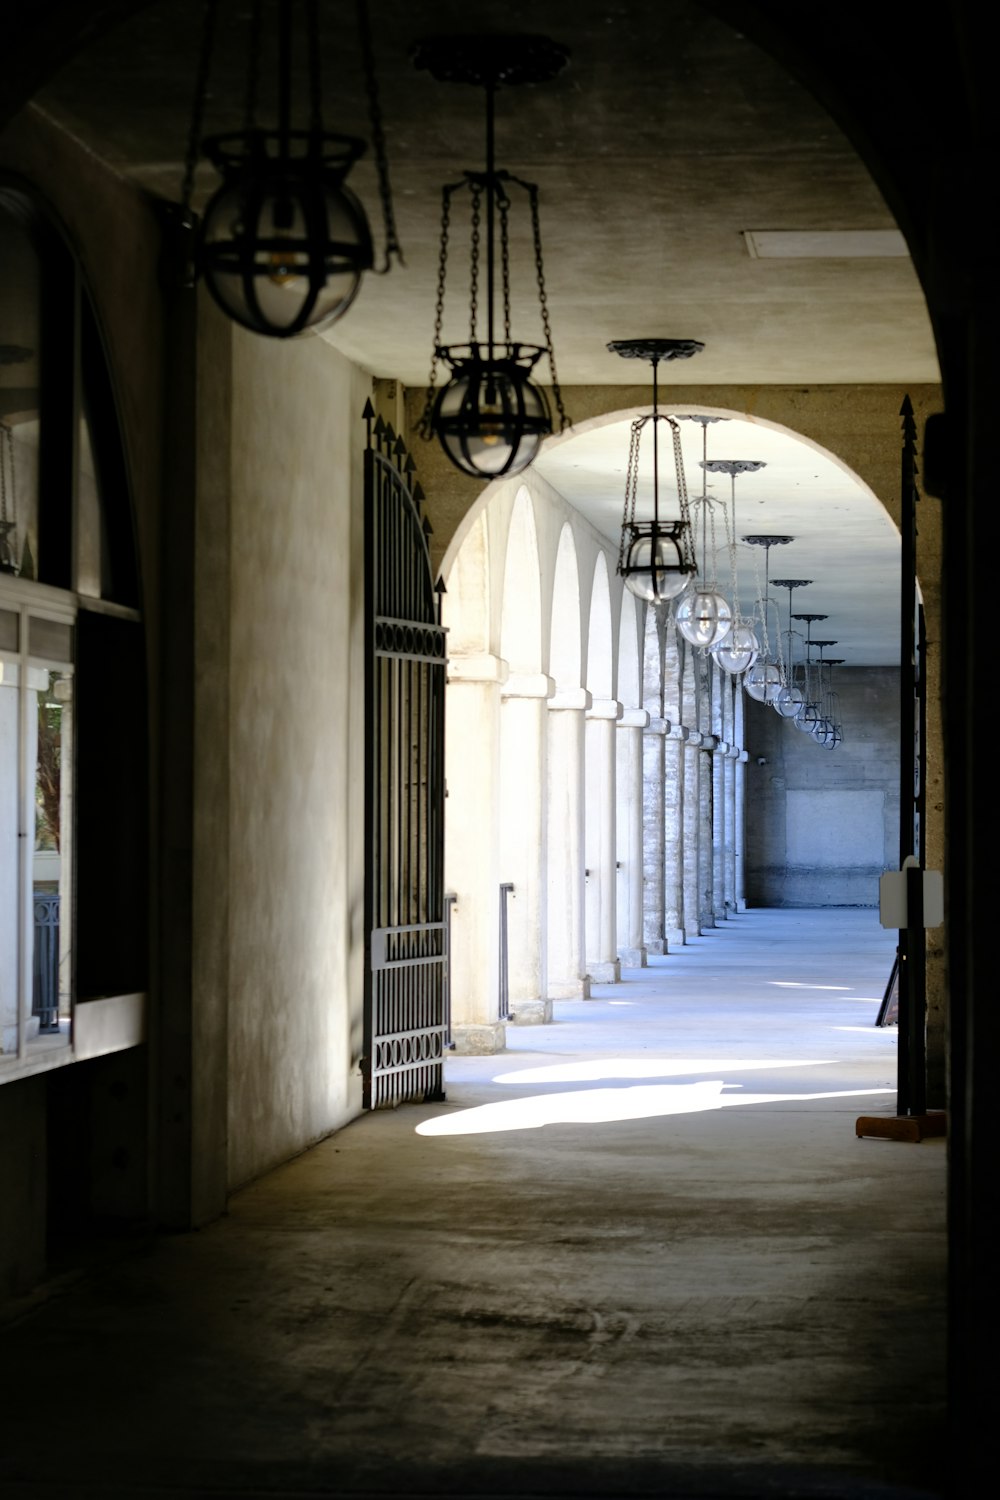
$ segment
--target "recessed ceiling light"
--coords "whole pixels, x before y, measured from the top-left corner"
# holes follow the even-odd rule
[[[772,230],[742,231],[748,254],[752,258],[804,258],[808,259],[907,258],[909,252],[901,231],[891,230]]]

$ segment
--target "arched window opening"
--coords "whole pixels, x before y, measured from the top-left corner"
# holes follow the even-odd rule
[[[67,242],[22,184],[0,184],[0,502],[0,1082],[67,1060],[67,1054],[92,1055],[136,1039],[134,1018],[98,1043],[77,999],[141,994],[146,985],[146,704],[144,651],[130,494],[114,396],[96,315]]]

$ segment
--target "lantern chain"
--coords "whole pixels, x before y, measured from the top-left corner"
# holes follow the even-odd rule
[[[368,100],[370,126],[375,159],[386,244],[384,265],[376,270],[375,275],[389,272],[393,256],[401,265],[405,265],[396,227],[383,125],[376,78],[370,22],[366,0],[358,0],[358,20],[362,51],[366,93]]]
[[[218,0],[205,0],[202,33],[202,42],[196,77],[194,103],[181,194],[182,222],[190,221],[195,175],[199,153],[208,87],[209,75],[218,9]]]
[[[473,182],[471,186],[472,202],[471,227],[470,282],[470,343],[475,344],[477,340],[479,255],[480,251],[481,193],[478,183]]]
[[[318,135],[322,132],[322,85],[317,0],[306,0],[306,15],[309,61],[310,129]]]
[[[255,0],[251,11],[247,85],[244,110],[244,131],[248,133],[255,130],[257,122],[257,109],[259,89],[259,71],[261,44],[261,21],[262,0]]]
[[[510,199],[502,187],[498,187],[497,196],[500,224],[502,291],[503,302],[504,336],[505,342],[509,346],[511,342],[510,262],[509,257],[509,219]]]
[[[442,340],[446,274],[448,254],[451,201],[452,194],[460,184],[445,184],[442,191],[441,231],[431,364],[428,379],[427,397],[423,413],[416,429],[425,440],[432,436],[430,421],[434,398],[439,348]]]
[[[671,426],[681,520],[683,528],[685,559],[691,572],[696,570],[696,564],[693,546],[689,499],[683,461],[679,424],[671,417],[664,418]]]
[[[17,520],[13,440],[11,427],[6,423],[0,422],[0,428],[3,434],[3,443],[6,453],[0,453],[0,521],[6,524],[11,519],[15,525]],[[8,518],[7,485],[7,469],[9,465],[11,480],[11,497],[12,515]]]
[[[570,424],[564,405],[557,374],[544,274],[539,212],[539,192],[536,184],[523,184],[529,192],[534,250],[541,318],[551,373],[553,393],[559,417],[559,429],[562,433]]]
[[[648,418],[642,417],[635,420],[631,427],[630,447],[626,475],[625,498],[623,521],[620,539],[618,562],[618,571],[622,571],[625,559],[625,540],[626,526],[634,525],[638,471],[639,448],[641,432]]]

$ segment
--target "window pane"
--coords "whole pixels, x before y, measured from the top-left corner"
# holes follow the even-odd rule
[[[18,667],[4,661],[0,687],[0,1053],[17,1052],[18,1039],[18,745],[18,710],[19,706]]]
[[[16,612],[0,609],[0,650],[17,652],[19,648],[19,617]]]
[[[32,879],[33,913],[32,1020],[30,1032],[51,1033],[60,1031],[60,1014],[68,1022],[70,1006],[69,879],[70,861],[68,844],[71,826],[68,798],[69,776],[62,773],[71,766],[72,681],[67,673],[32,669],[37,721],[34,800],[35,828]]]
[[[28,236],[9,214],[0,209],[0,263],[4,270],[0,282],[0,571],[37,577],[38,533],[38,481],[41,323],[40,318],[40,261]]]
[[[30,616],[28,630],[28,648],[31,656],[53,661],[68,663],[72,658],[72,626],[65,622],[56,621],[41,617]]]

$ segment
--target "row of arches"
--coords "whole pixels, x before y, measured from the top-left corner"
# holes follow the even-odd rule
[[[742,703],[734,682],[621,586],[614,547],[535,473],[495,488],[458,543],[446,572],[449,666],[447,750],[446,880],[454,899],[452,949],[452,1036],[464,1051],[491,1051],[503,1046],[505,1022],[542,1023],[552,1020],[554,1000],[589,997],[592,984],[618,981],[622,966],[641,966],[741,907]],[[501,953],[501,907],[506,917],[506,947]]]

